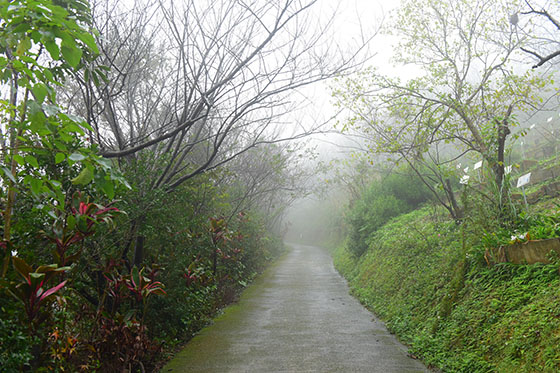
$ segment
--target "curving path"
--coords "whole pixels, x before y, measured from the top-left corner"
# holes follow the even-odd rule
[[[330,255],[322,248],[292,244],[293,249],[244,292],[239,303],[226,309],[225,313],[191,340],[181,352],[163,368],[161,372],[375,372],[424,372],[428,371],[420,362],[407,357],[406,348],[396,340],[376,318],[351,297],[345,281],[334,269]]]

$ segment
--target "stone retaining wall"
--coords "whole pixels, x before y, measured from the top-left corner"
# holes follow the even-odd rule
[[[502,263],[506,262],[518,264],[550,263],[550,256],[555,254],[560,255],[560,238],[554,238],[550,239],[529,241],[522,243],[517,243],[498,248],[491,249],[487,249],[485,255],[486,260],[490,264]]]
[[[560,165],[556,165],[543,169],[538,169],[531,172],[531,179],[529,185],[534,185],[549,179],[553,179],[560,176]]]

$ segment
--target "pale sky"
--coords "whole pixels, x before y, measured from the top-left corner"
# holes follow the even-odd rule
[[[386,1],[358,0],[321,0],[314,11],[326,17],[336,9],[337,13],[333,29],[337,31],[333,37],[339,45],[346,47],[350,50],[361,43],[362,38],[373,35],[380,27],[384,19],[388,19],[388,13],[399,5],[400,0]],[[310,120],[326,120],[335,114],[329,87],[331,82],[326,81],[306,88],[301,92],[307,96],[312,103],[305,111]],[[390,61],[392,56],[392,46],[396,40],[386,35],[377,34],[371,41],[369,45],[369,53],[371,58],[363,66],[374,66],[384,73],[390,75],[396,74],[402,75],[403,71],[393,67]],[[346,140],[340,135],[322,135],[315,137],[316,141],[312,141],[312,145],[318,146],[318,151],[336,157],[338,153],[348,151],[329,143],[339,143]]]

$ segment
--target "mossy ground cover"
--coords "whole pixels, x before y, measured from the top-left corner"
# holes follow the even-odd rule
[[[426,207],[394,219],[370,236],[371,245],[366,253],[357,259],[343,245],[334,252],[335,267],[348,279],[353,293],[369,308],[386,321],[390,330],[411,347],[411,352],[429,365],[437,367],[446,372],[553,372],[560,371],[560,278],[557,264],[541,265],[520,265],[504,264],[488,267],[483,258],[483,248],[467,244],[463,250],[463,239],[470,243],[473,232],[463,232],[459,225],[435,217],[432,207]]]

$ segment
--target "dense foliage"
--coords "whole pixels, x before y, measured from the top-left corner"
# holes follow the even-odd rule
[[[138,371],[153,370],[163,351],[187,340],[222,307],[233,300],[264,266],[282,251],[282,244],[269,230],[267,213],[278,209],[259,209],[258,203],[269,196],[254,184],[249,194],[234,177],[219,169],[200,174],[173,190],[150,187],[150,171],[143,161],[153,156],[148,149],[124,162],[111,161],[99,156],[97,147],[92,144],[93,129],[84,119],[70,114],[56,99],[68,77],[80,73],[90,84],[100,84],[108,67],[91,67],[99,51],[95,41],[87,2],[79,0],[56,2],[44,0],[0,1],[0,79],[2,86],[0,137],[0,205],[2,212],[0,251],[0,367],[3,372],[30,371]],[[261,151],[260,165],[280,180],[288,156],[283,147],[275,147],[274,160],[266,159],[267,151]],[[250,206],[236,196],[252,197],[259,192],[260,200],[253,198]],[[273,197],[281,201],[278,192]]]
[[[239,214],[228,221],[215,215],[228,203],[223,189],[209,191],[215,202],[197,200],[193,194],[199,190],[200,185],[184,186],[181,194],[153,196],[158,204],[146,218],[143,230],[147,258],[135,264],[130,255],[121,256],[120,244],[130,228],[130,216],[122,213],[113,217],[115,226],[97,224],[90,227],[87,236],[69,246],[72,254],[65,257],[65,267],[34,269],[22,274],[20,262],[41,264],[56,257],[56,240],[50,244],[47,234],[23,224],[30,220],[41,221],[37,213],[20,213],[26,206],[16,206],[15,213],[26,234],[37,237],[33,246],[22,246],[16,238],[11,241],[12,257],[5,279],[8,290],[20,300],[3,291],[0,339],[3,353],[0,357],[0,362],[6,371],[17,371],[25,367],[58,369],[115,371],[131,366],[149,368],[158,360],[163,347],[171,347],[188,339],[211,319],[217,310],[234,300],[239,290],[243,289],[266,264],[282,250],[282,244],[267,233],[261,217],[253,213]],[[121,195],[111,211],[137,212],[128,200],[135,194],[133,190]],[[78,219],[90,210],[93,214],[103,211],[96,205],[81,202],[74,216]],[[43,283],[35,285],[33,270],[38,273],[54,273]],[[42,304],[29,298],[34,294],[46,297]],[[26,283],[18,279],[27,278],[35,288],[29,289]],[[197,204],[204,204],[204,211],[196,211]]]
[[[416,208],[422,203],[429,199],[429,192],[419,179],[413,176],[410,169],[403,172],[394,172],[384,176],[380,182],[372,184],[354,204],[348,213],[349,236],[348,249],[357,256],[362,254],[371,243],[370,238],[371,234],[381,227],[392,218]]]
[[[558,237],[559,212],[522,213],[514,223],[515,228],[508,230],[500,227],[496,220],[483,216],[484,201],[469,193],[463,193],[465,204],[470,208],[463,224],[458,225],[444,214],[441,207],[426,206],[393,219],[378,229],[369,232],[367,250],[358,258],[349,246],[340,245],[334,253],[335,266],[349,281],[352,291],[360,301],[387,322],[387,326],[404,342],[411,346],[411,353],[430,365],[449,372],[482,372],[499,371],[510,372],[558,371],[560,358],[559,339],[560,322],[557,304],[559,289],[558,263],[526,265],[503,263],[489,266],[485,249],[509,244],[514,241]],[[370,217],[378,216],[374,205],[370,205]]]
[[[552,165],[558,162],[557,84],[552,77],[557,71],[536,68],[557,58],[557,4],[549,1],[524,1],[404,0],[388,19],[383,31],[396,37],[394,62],[412,74],[387,75],[375,67],[340,83],[332,90],[339,106],[350,113],[341,128],[365,139],[366,153],[373,157],[409,165],[422,180],[440,207],[426,206],[420,209],[404,209],[406,199],[389,193],[387,198],[373,198],[383,184],[376,181],[352,206],[347,216],[348,240],[335,251],[335,266],[349,281],[352,289],[362,302],[386,321],[390,329],[411,346],[411,353],[431,365],[448,372],[555,372],[560,370],[558,287],[559,283],[557,249],[547,245],[559,238],[558,171]],[[544,251],[537,260],[528,256],[508,257],[505,253],[535,254],[527,248],[539,246]],[[532,68],[518,62],[529,55],[539,62]],[[530,186],[515,182],[524,173]],[[528,240],[554,239],[525,245]],[[533,156],[525,148],[530,142]]]

